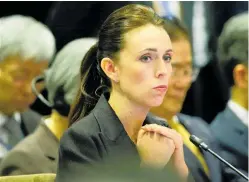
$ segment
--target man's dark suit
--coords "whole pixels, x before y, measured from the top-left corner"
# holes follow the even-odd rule
[[[57,182],[80,181],[84,180],[90,168],[96,164],[103,163],[112,165],[113,160],[121,165],[126,164],[130,167],[138,166],[140,166],[140,159],[135,144],[131,141],[119,119],[108,103],[109,94],[106,94],[101,96],[97,104],[91,113],[87,116],[80,120],[67,130],[61,140],[59,152],[59,163],[56,180]],[[144,124],[154,123],[166,126],[166,122],[159,120],[149,114],[145,120]],[[130,162],[133,164],[129,166]],[[112,170],[116,170],[114,167]],[[93,172],[96,169],[92,169]],[[104,172],[105,168],[103,168]]]
[[[206,162],[209,170],[210,175],[208,178],[207,176],[204,172],[203,168],[200,163],[192,152],[185,146],[184,149],[185,160],[196,182],[222,182],[222,167],[220,161],[207,152],[203,151],[201,151]],[[212,134],[209,126],[205,121],[198,117],[195,117],[182,114],[178,114],[177,116],[179,121],[186,129],[189,133],[197,136],[203,140],[212,150],[217,151],[219,150],[219,146],[215,138]]]
[[[227,106],[225,110],[222,112],[220,112],[211,124],[211,128],[214,134],[214,135],[220,143],[222,149],[219,153],[221,156],[241,171],[247,176],[248,174],[248,129],[230,108]],[[231,182],[245,182],[246,180],[242,178],[235,173],[231,169],[227,168],[226,173],[228,173],[229,174],[226,180],[227,181],[228,181],[228,177]]]
[[[47,127],[43,121],[37,128],[34,133],[33,133],[27,137],[18,144],[17,144],[15,148],[8,153],[2,161],[0,167],[0,176],[15,175],[31,174],[44,173],[56,173],[57,167],[58,152],[59,142],[55,136],[51,132]]]

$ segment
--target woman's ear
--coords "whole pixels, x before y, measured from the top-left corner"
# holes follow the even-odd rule
[[[101,61],[101,65],[100,65],[105,74],[113,81],[117,83],[118,81],[119,83],[119,74],[118,74],[119,72],[117,67],[113,61],[112,59],[108,58],[103,58]]]

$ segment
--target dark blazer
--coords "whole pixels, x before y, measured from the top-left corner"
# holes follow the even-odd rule
[[[58,152],[59,142],[55,136],[51,132],[47,127],[43,121],[34,132],[19,143],[4,157],[0,165],[0,176],[15,175],[31,174],[44,173],[56,173],[57,167]]]
[[[211,128],[214,135],[220,143],[222,149],[219,153],[221,156],[237,168],[247,176],[248,176],[248,129],[230,108],[227,106],[223,112],[220,112],[211,124]],[[239,176],[230,169],[228,167],[225,172],[229,174],[227,178],[228,178],[233,182],[242,182],[246,181]]]
[[[184,149],[185,160],[195,180],[195,181],[200,182],[222,182],[222,167],[220,161],[207,152],[201,150],[201,151],[206,162],[208,166],[210,175],[208,178],[204,171],[204,170],[199,161],[191,151],[185,146]],[[219,146],[215,138],[211,132],[209,125],[203,120],[201,118],[197,117],[190,116],[182,114],[177,114],[180,123],[187,129],[189,133],[197,136],[203,140],[212,150],[217,151],[219,150]]]
[[[130,139],[125,131],[123,126],[113,110],[108,103],[109,96],[107,93],[101,96],[97,104],[91,113],[87,116],[80,120],[67,130],[61,140],[59,152],[59,162],[56,180],[58,182],[78,181],[83,181],[90,168],[96,164],[103,163],[111,165],[113,161],[120,164],[134,164],[128,167],[136,166],[140,166],[140,159],[135,144]],[[158,119],[149,114],[145,120],[144,124],[154,123],[166,126],[166,122]],[[115,168],[111,169],[115,171]]]

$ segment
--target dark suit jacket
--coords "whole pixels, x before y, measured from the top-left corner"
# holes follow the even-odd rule
[[[222,167],[220,161],[207,152],[201,150],[201,151],[206,162],[208,166],[210,175],[208,178],[204,171],[204,170],[199,161],[191,151],[185,146],[184,149],[185,160],[196,182],[222,182]],[[212,150],[217,151],[219,150],[219,146],[215,138],[211,132],[209,125],[203,120],[201,118],[197,117],[190,116],[182,114],[177,114],[180,123],[187,129],[189,133],[197,136],[203,140]]]
[[[227,108],[222,112],[220,112],[211,124],[211,128],[214,134],[214,135],[220,143],[222,149],[219,153],[222,157],[233,165],[241,171],[248,177],[248,129],[229,107],[225,107]],[[231,170],[232,169],[227,168],[225,172],[229,174],[227,178],[228,178],[233,182],[243,182],[247,181],[243,179]],[[228,179],[225,180],[228,181]]]
[[[4,157],[0,165],[0,176],[15,175],[29,174],[46,173],[56,173],[57,167],[58,152],[59,142],[55,136],[51,132],[43,122],[41,123],[34,132],[19,143]]]
[[[84,181],[86,175],[91,171],[95,171],[96,170],[90,168],[98,165],[96,164],[103,163],[111,166],[113,161],[119,165],[126,164],[130,167],[125,168],[128,169],[134,166],[140,166],[140,159],[134,143],[130,139],[125,131],[123,126],[113,110],[108,103],[109,95],[107,94],[102,95],[92,112],[87,116],[80,120],[67,130],[61,140],[59,152],[59,162],[56,180],[57,182],[80,181]],[[149,114],[143,124],[150,123],[155,123],[166,126],[166,122],[155,118]],[[117,171],[114,166],[111,171]],[[107,172],[105,166],[102,171]]]

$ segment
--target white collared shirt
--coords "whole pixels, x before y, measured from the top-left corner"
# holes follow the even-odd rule
[[[242,122],[244,124],[248,127],[248,111],[244,108],[235,102],[230,99],[228,102],[228,106],[236,115]]]
[[[0,128],[5,124],[9,117],[0,112]],[[19,112],[15,112],[12,117],[14,117],[15,121],[18,121],[16,122],[21,123],[21,114]]]

